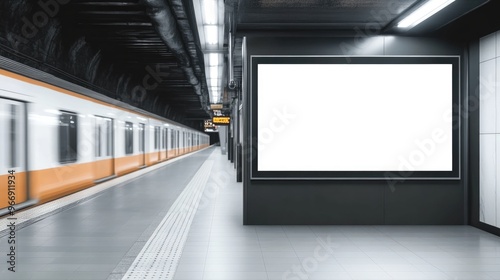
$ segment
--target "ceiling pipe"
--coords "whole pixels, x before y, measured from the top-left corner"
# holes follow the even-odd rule
[[[162,40],[172,52],[178,60],[181,68],[183,71],[188,81],[193,87],[197,95],[199,96],[203,107],[202,90],[201,84],[190,62],[190,58],[182,41],[182,37],[177,28],[177,24],[174,16],[171,11],[167,0],[142,0],[147,9],[146,10],[151,19],[154,26]]]
[[[229,55],[228,53],[229,80],[228,85],[229,89],[234,89],[236,86],[234,79],[233,59],[233,36],[232,32],[229,32]]]
[[[231,20],[232,14],[229,18],[229,26],[230,26],[228,42],[229,46],[228,51],[229,51],[228,56],[229,77],[228,86],[230,90],[235,89],[236,85],[236,84],[234,80],[233,58],[233,51],[234,37],[233,33],[232,22]]]

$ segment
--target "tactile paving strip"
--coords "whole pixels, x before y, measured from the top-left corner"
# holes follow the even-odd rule
[[[185,241],[186,241],[190,227],[197,210],[200,200],[214,164],[213,160],[207,160],[201,167],[171,207],[166,215],[149,239],[122,279],[172,279],[179,261]]]
[[[175,162],[189,156],[202,151],[207,148],[181,156],[125,175],[99,184],[90,188],[81,191],[47,203],[36,207],[15,213],[16,223],[16,229],[18,230],[45,218],[46,217],[73,207],[79,204],[89,200],[101,194],[101,192],[110,188],[137,178],[142,175]],[[0,237],[4,236],[8,234],[8,230],[7,226],[9,222],[6,217],[0,219]]]

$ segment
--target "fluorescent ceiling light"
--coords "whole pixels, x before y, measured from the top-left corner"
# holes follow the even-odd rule
[[[209,24],[214,25],[212,24],[217,24],[218,14],[217,0],[203,0],[203,12],[204,24]]]
[[[407,16],[397,24],[398,28],[412,28],[436,13],[447,6],[456,0],[430,0],[424,4]]]
[[[205,25],[205,33],[206,43],[210,45],[213,45],[218,43],[218,26],[216,25]]]
[[[210,81],[210,86],[215,87],[219,85],[219,79],[215,78],[216,79],[211,78]]]
[[[217,66],[211,66],[210,69],[209,74],[210,72],[210,78],[215,79],[217,79],[219,75],[219,67]]]
[[[209,66],[218,66],[219,64],[219,55],[216,53],[210,53],[209,56]]]

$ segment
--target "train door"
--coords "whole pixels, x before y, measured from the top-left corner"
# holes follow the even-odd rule
[[[160,128],[159,126],[155,126],[154,129],[154,139],[155,157],[154,162],[158,162],[160,160],[161,142],[161,135]]]
[[[162,160],[166,160],[167,158],[167,128],[163,128],[163,133],[162,150]]]
[[[145,151],[145,124],[141,123],[139,123],[139,147],[140,157],[139,162],[140,160],[140,166],[145,166],[146,164],[145,160],[146,156]]]
[[[26,141],[27,137],[26,130],[26,104],[21,102],[0,98],[0,184],[2,187],[2,191],[0,194],[0,215],[6,213],[9,205],[18,205],[28,200],[29,196],[26,154],[27,148]],[[14,208],[19,210],[19,205]],[[5,183],[5,190],[3,187]]]
[[[180,147],[180,132],[178,131],[176,131],[176,139],[175,152],[176,150],[175,155],[177,156],[179,155]]]
[[[169,156],[174,157],[176,156],[175,149],[175,140],[176,142],[175,130],[171,129],[170,132],[170,147]]]
[[[114,176],[115,172],[114,167],[114,157],[113,124],[113,120],[110,118],[95,116],[95,171],[96,177],[94,178],[98,181],[109,177]]]
[[[181,141],[180,139],[181,145],[180,143],[181,147],[181,154],[184,154],[185,152],[185,133],[183,130],[180,137]]]
[[[167,128],[166,129],[166,142],[165,140],[166,146],[166,157],[167,159],[170,158],[171,142],[171,130]]]

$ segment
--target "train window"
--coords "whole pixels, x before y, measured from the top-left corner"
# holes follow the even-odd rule
[[[160,127],[156,126],[155,125],[154,132],[154,148],[155,150],[159,149],[159,145],[160,131]]]
[[[133,123],[129,122],[125,122],[125,153],[128,154],[132,154],[133,152]]]
[[[174,148],[174,144],[175,140],[174,135],[175,131],[171,129],[170,132],[170,149],[173,149]]]
[[[145,124],[140,123],[139,126],[139,151],[141,152],[145,152]]]
[[[70,112],[61,111],[59,118],[59,159],[60,163],[68,163],[77,161],[77,137],[78,119],[76,113]]]
[[[103,157],[112,156],[112,119],[96,116],[95,117],[96,122],[95,129],[95,157]]]

